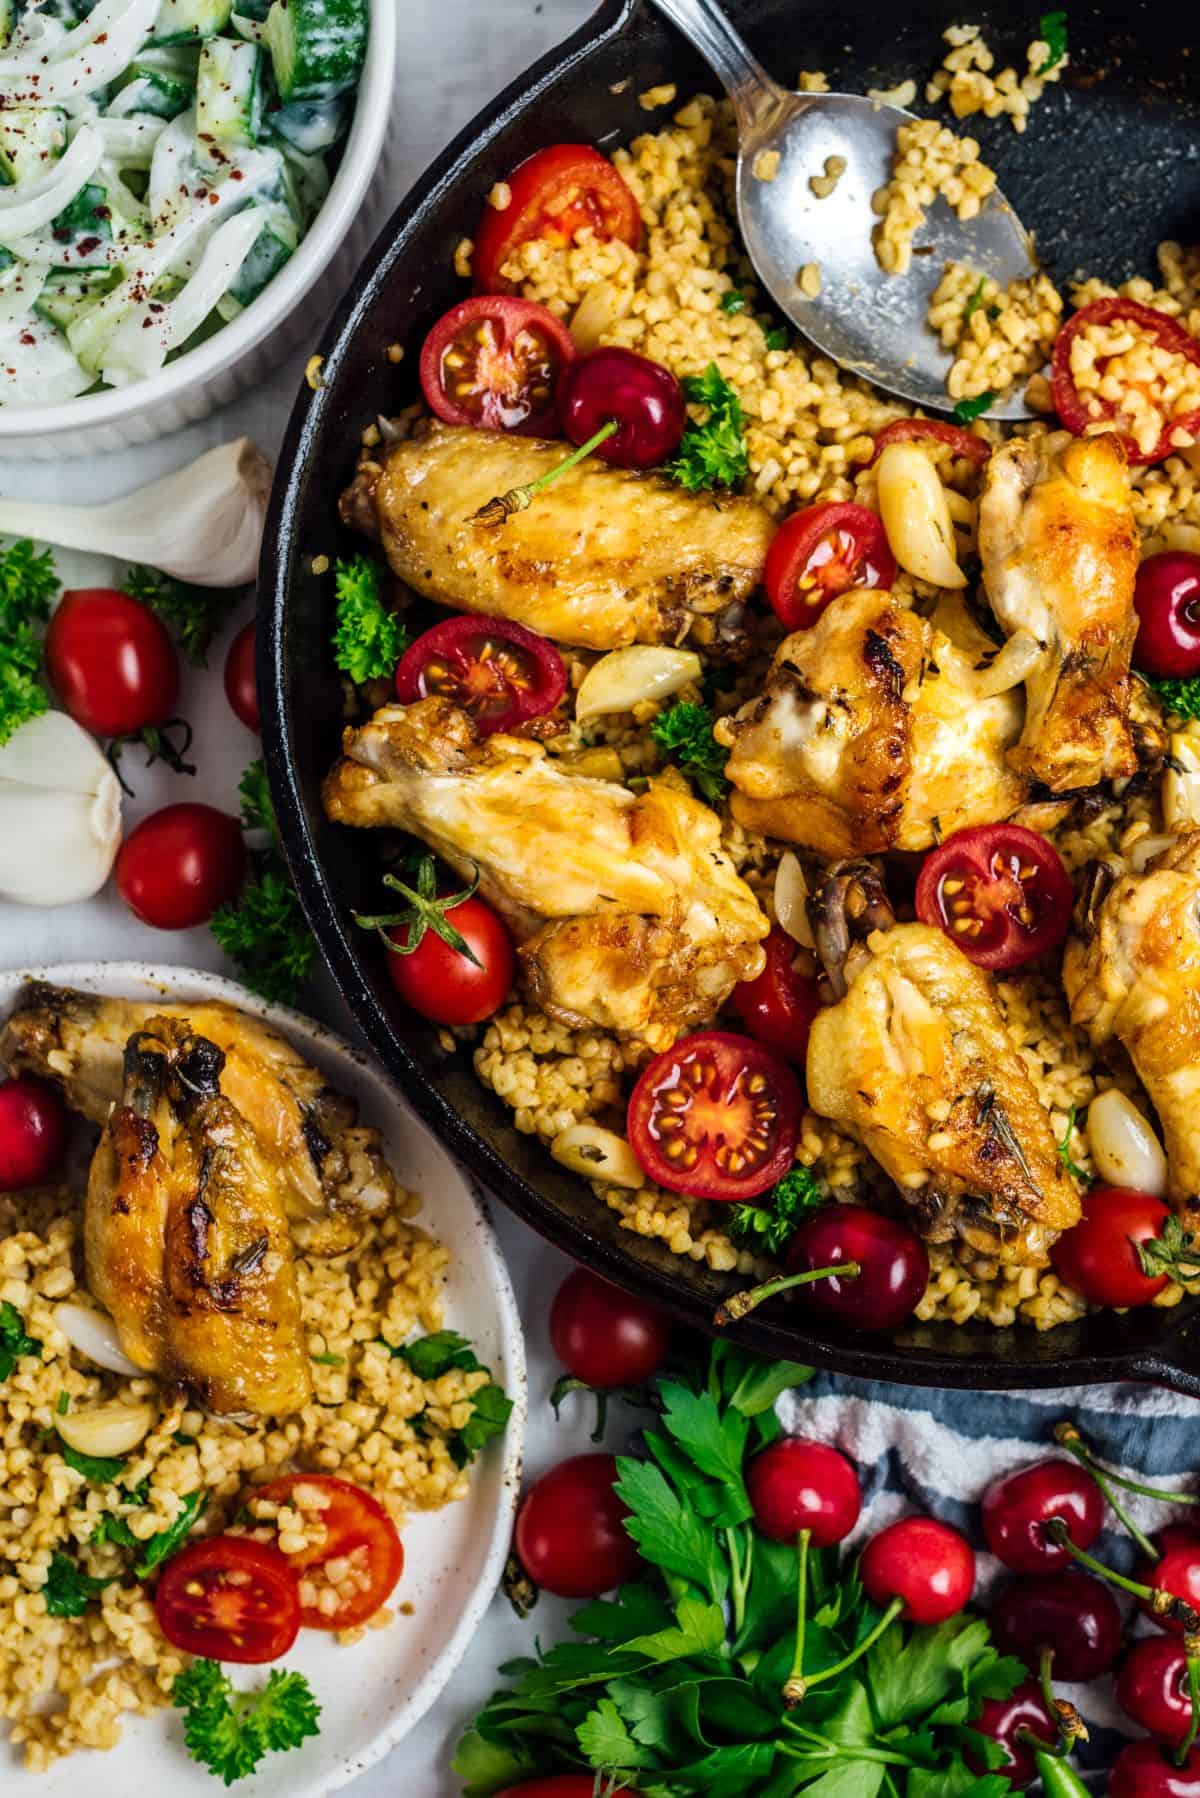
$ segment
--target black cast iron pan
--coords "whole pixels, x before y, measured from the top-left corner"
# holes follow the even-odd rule
[[[464,131],[409,194],[371,252],[325,336],[322,389],[298,400],[283,449],[268,528],[260,591],[259,675],[266,760],[293,876],[323,954],[368,1039],[417,1108],[465,1165],[520,1216],[575,1257],[703,1329],[725,1290],[723,1279],[630,1232],[532,1139],[518,1134],[506,1107],[477,1083],[465,1054],[445,1054],[433,1030],[396,1001],[372,940],[350,923],[350,908],[377,910],[379,867],[370,833],[332,828],[322,817],[318,787],[340,744],[341,692],[331,659],[332,581],[311,574],[311,557],[348,552],[335,502],[353,467],[363,424],[415,396],[415,351],[435,318],[463,294],[451,268],[456,243],[474,230],[484,194],[535,148],[560,140],[616,144],[649,127],[636,94],[669,80],[684,94],[713,87],[712,77],[668,26],[635,0],[604,0],[585,29],[501,96]],[[1022,138],[1004,121],[970,121],[1051,271],[1061,281],[1082,269],[1117,279],[1152,270],[1158,240],[1200,238],[1200,49],[1193,57],[1194,9],[1162,0],[1106,0],[1070,8],[1071,67],[1063,90],[1045,101]],[[768,1353],[885,1380],[950,1387],[1014,1389],[1129,1379],[1161,1381],[1200,1395],[1200,1315],[1193,1306],[1098,1316],[1040,1335],[1025,1327],[910,1325],[886,1337],[810,1329],[797,1308],[776,1301],[738,1326],[739,1339]],[[828,70],[834,88],[887,87],[933,67],[942,29],[965,15],[950,4],[921,0],[881,10],[875,0],[728,0],[730,11],[768,68],[790,82],[801,67]],[[1040,5],[974,4],[965,9],[1020,66]],[[398,368],[385,352],[398,341],[410,351]]]

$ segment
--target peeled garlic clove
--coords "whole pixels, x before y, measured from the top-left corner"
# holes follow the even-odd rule
[[[775,912],[778,923],[799,945],[814,950],[816,945],[808,914],[808,888],[802,867],[796,855],[789,849],[781,858],[777,871],[773,894]]]
[[[35,906],[60,906],[90,898],[101,889],[110,874],[121,839],[121,791],[116,776],[92,738],[64,713],[49,712],[24,723],[0,750],[0,838],[8,847],[0,862],[0,897]]]
[[[967,581],[956,561],[954,529],[946,493],[933,462],[915,443],[902,441],[886,444],[876,468],[879,509],[889,544],[899,564],[911,575],[949,590],[964,587]]]
[[[1092,1102],[1087,1113],[1087,1136],[1093,1162],[1099,1177],[1107,1183],[1163,1196],[1168,1186],[1168,1162],[1157,1136],[1145,1117],[1123,1092],[1114,1088],[1101,1093]]]
[[[1164,823],[1171,832],[1194,828],[1200,821],[1200,745],[1188,733],[1172,733],[1170,741],[1170,752],[1162,784],[1162,800]]]
[[[599,347],[603,338],[628,311],[631,301],[631,291],[620,291],[614,284],[606,280],[601,280],[590,287],[584,295],[571,320],[569,330],[577,349],[582,355]]]
[[[939,639],[937,664],[942,673],[956,688],[977,698],[989,698],[1009,691],[1026,680],[1033,669],[1043,661],[1047,651],[1028,630],[1020,629],[982,666],[977,666],[969,656],[943,638]]]
[[[90,1306],[65,1301],[56,1306],[53,1316],[55,1325],[73,1348],[95,1365],[126,1377],[140,1377],[146,1370],[138,1367],[122,1350],[115,1323],[110,1316]]]
[[[646,1185],[647,1178],[626,1139],[611,1131],[590,1123],[578,1123],[560,1132],[550,1144],[552,1156],[564,1166],[588,1179],[617,1185],[636,1190]]]
[[[634,645],[611,652],[600,659],[586,675],[576,695],[576,718],[580,721],[603,713],[628,711],[639,702],[667,697],[701,676],[701,660],[695,652],[653,645]]]
[[[157,1415],[156,1407],[149,1403],[115,1402],[71,1412],[56,1420],[56,1429],[62,1440],[77,1453],[97,1457],[118,1457],[129,1453],[140,1444],[153,1426]]]

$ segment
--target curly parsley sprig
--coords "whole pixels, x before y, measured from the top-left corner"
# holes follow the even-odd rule
[[[713,736],[713,714],[706,705],[687,702],[678,702],[659,714],[651,723],[651,736],[661,749],[688,776],[704,799],[711,805],[718,805],[728,789],[724,770],[730,753]]]
[[[770,1256],[778,1256],[786,1246],[803,1218],[826,1203],[828,1195],[810,1169],[798,1166],[793,1168],[755,1204],[741,1203],[732,1206],[729,1218],[729,1234],[736,1243]]]
[[[335,574],[337,602],[333,647],[336,664],[356,684],[392,675],[398,660],[410,639],[399,617],[384,604],[381,575],[378,564],[360,553],[348,561],[339,559]]]
[[[184,1737],[189,1753],[227,1786],[255,1771],[268,1752],[292,1749],[319,1733],[320,1707],[303,1673],[273,1670],[264,1686],[254,1693],[237,1693],[221,1667],[213,1660],[199,1659],[176,1677],[171,1695],[173,1704],[184,1712]]]
[[[245,985],[272,1003],[294,1004],[313,970],[317,952],[298,897],[288,875],[280,846],[278,827],[262,760],[248,765],[240,783],[243,828],[267,833],[267,843],[251,852],[252,875],[236,898],[219,908],[210,922],[215,940],[235,964]]]
[[[692,420],[686,428],[676,456],[665,468],[668,475],[691,492],[714,487],[739,488],[750,471],[742,408],[736,390],[721,374],[717,365],[711,362],[702,375],[685,377],[682,384],[688,402],[707,409],[703,424]]]
[[[47,622],[60,586],[50,551],[38,552],[32,540],[19,540],[0,554],[0,746],[7,742],[19,727],[49,710],[49,696],[42,675],[43,659],[41,628]]]

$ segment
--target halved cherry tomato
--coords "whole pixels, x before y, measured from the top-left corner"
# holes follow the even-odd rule
[[[983,439],[967,429],[941,421],[917,418],[902,418],[891,421],[877,434],[871,464],[875,463],[886,446],[892,442],[930,439],[950,447],[954,455],[970,461],[977,467],[982,467],[991,457],[991,446]]]
[[[801,629],[813,625],[833,599],[852,588],[889,588],[896,577],[896,565],[879,515],[850,501],[811,506],[786,518],[768,548],[763,580],[774,611],[787,630]]]
[[[965,829],[954,834],[927,855],[916,884],[915,901],[917,916],[925,924],[941,928],[975,965],[994,970],[1010,970],[1061,944],[1069,927],[1074,895],[1071,878],[1054,847],[1040,834],[1016,824],[1002,824]]]
[[[153,1600],[159,1625],[168,1642],[185,1652],[219,1661],[254,1664],[275,1660],[290,1649],[299,1631],[301,1616],[298,1581],[292,1567],[278,1550],[247,1537],[225,1535],[189,1544],[163,1565]]]
[[[642,226],[637,199],[609,159],[589,145],[557,144],[534,153],[517,167],[508,180],[511,201],[503,210],[485,204],[476,237],[473,256],[476,289],[489,294],[513,292],[514,284],[501,273],[505,263],[520,245],[539,237],[558,245],[569,245],[579,230],[589,228],[597,241],[620,240],[636,249],[641,242]]]
[[[734,989],[730,1001],[750,1035],[793,1062],[804,1065],[810,1029],[821,1004],[817,979],[796,972],[794,965],[799,945],[777,924],[765,940],[766,965],[756,980],[740,982]]]
[[[419,376],[425,399],[436,416],[449,423],[530,435],[553,436],[557,431],[556,388],[562,372],[575,359],[575,346],[568,331],[545,307],[516,297],[479,296],[463,301],[441,317],[427,336],[420,355]]]
[[[566,691],[567,675],[562,657],[550,642],[521,625],[505,619],[460,615],[448,618],[421,635],[403,654],[395,674],[396,697],[405,705],[430,696],[447,696],[469,712],[481,734],[513,730],[526,720],[553,711]]]
[[[1157,346],[1200,367],[1200,343],[1173,317],[1132,300],[1112,296],[1098,300],[1076,312],[1056,339],[1052,360],[1052,388],[1055,407],[1063,426],[1077,436],[1085,435],[1090,427],[1120,417],[1120,400],[1097,400],[1086,405],[1077,391],[1071,369],[1071,351],[1075,338],[1090,326],[1123,321],[1137,325],[1153,337]],[[1183,417],[1171,420],[1150,452],[1143,451],[1132,436],[1119,432],[1130,463],[1149,464],[1162,460],[1172,452],[1172,434],[1181,429],[1193,435],[1200,431],[1200,409]]]
[[[385,1603],[398,1582],[404,1566],[404,1550],[394,1523],[377,1499],[357,1485],[335,1476],[302,1473],[282,1476],[255,1490],[255,1497],[306,1511],[302,1496],[305,1488],[318,1491],[326,1502],[319,1510],[314,1506],[308,1514],[319,1518],[324,1527],[324,1537],[303,1551],[286,1555],[286,1563],[298,1574],[334,1560],[347,1559],[358,1590],[342,1596],[335,1611],[328,1613],[310,1604],[301,1604],[301,1621],[306,1627],[330,1630],[350,1628],[367,1621]]]
[[[768,1049],[748,1038],[727,1032],[696,1032],[653,1059],[642,1072],[629,1101],[627,1132],[638,1161],[651,1179],[670,1190],[713,1201],[749,1200],[775,1183],[792,1165],[801,1107],[800,1091],[791,1069]]]

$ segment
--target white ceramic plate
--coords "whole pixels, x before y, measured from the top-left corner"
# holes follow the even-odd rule
[[[315,1631],[304,1631],[282,1665],[304,1671],[322,1705],[321,1734],[294,1751],[266,1756],[259,1773],[232,1788],[243,1798],[322,1798],[348,1782],[394,1747],[428,1709],[450,1679],[485,1613],[505,1563],[518,1491],[526,1406],[524,1349],[515,1299],[484,1207],[452,1160],[383,1074],[336,1034],[290,1010],[265,1004],[226,979],[207,973],[129,962],[93,962],[0,972],[0,1019],[7,1015],[26,980],[31,977],[103,994],[150,999],[227,1001],[265,1018],[360,1102],[364,1119],[380,1128],[396,1175],[426,1200],[417,1221],[445,1242],[453,1254],[445,1297],[446,1324],[467,1334],[515,1402],[506,1436],[475,1464],[467,1500],[432,1514],[416,1514],[404,1525],[405,1569],[395,1597],[414,1611],[349,1648]],[[18,1756],[0,1740],[0,1789],[16,1798],[25,1790],[31,1798],[128,1798],[139,1792],[170,1792],[172,1798],[217,1798],[224,1786],[186,1756],[178,1712],[166,1709],[148,1718],[129,1718],[118,1749],[74,1754],[41,1775],[20,1775]],[[267,1669],[231,1669],[240,1685],[259,1685]]]

